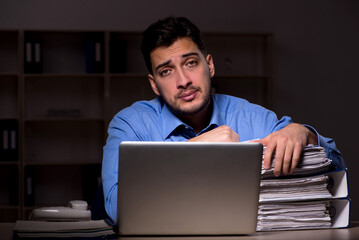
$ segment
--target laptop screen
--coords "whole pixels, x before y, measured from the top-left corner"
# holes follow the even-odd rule
[[[258,143],[222,143],[166,142],[121,142],[119,150],[119,169],[117,222],[120,235],[209,235],[248,234],[256,231],[262,152],[262,145]]]

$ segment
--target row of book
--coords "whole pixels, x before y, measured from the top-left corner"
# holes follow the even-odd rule
[[[303,229],[334,228],[344,228],[349,226],[350,220],[350,207],[351,201],[349,197],[347,169],[336,171],[330,171],[331,160],[326,158],[324,149],[321,147],[307,146],[304,150],[299,165],[289,177],[274,178],[273,171],[274,164],[272,160],[272,167],[268,170],[262,169],[262,177],[260,191],[257,227],[257,231],[269,231]]]
[[[104,49],[104,44],[103,40],[95,37],[85,40],[85,69],[86,73],[104,73],[105,69],[104,58],[105,60]],[[24,73],[43,73],[43,55],[43,42],[40,40],[29,40],[25,42],[24,51]],[[122,73],[126,72],[126,41],[123,39],[114,39],[111,41],[110,64],[110,73]]]
[[[0,161],[17,161],[18,159],[18,122],[19,121],[10,119],[8,120],[0,120],[0,132],[1,136],[0,141]]]

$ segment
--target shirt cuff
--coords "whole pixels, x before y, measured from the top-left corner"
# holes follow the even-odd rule
[[[320,135],[312,126],[305,124],[302,125],[304,126],[314,133],[315,135],[316,133],[318,145],[315,146],[325,146],[326,142],[324,139],[321,139]]]

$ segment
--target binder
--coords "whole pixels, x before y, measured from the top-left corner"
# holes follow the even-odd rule
[[[0,161],[18,161],[18,155],[19,157],[18,150],[18,122],[19,121],[10,119],[11,120],[0,120],[0,132],[1,136],[0,141]]]
[[[276,199],[278,200],[273,199],[269,201],[260,201],[259,205],[266,206],[264,205],[274,204],[279,206],[283,205],[283,206],[287,205],[295,207],[297,204],[304,203],[308,203],[308,206],[318,203],[327,202],[329,203],[327,210],[329,213],[331,224],[329,227],[312,227],[309,225],[305,227],[293,228],[289,228],[284,226],[280,228],[271,229],[261,226],[260,221],[262,215],[258,214],[258,220],[257,231],[285,230],[309,229],[318,228],[345,228],[350,226],[350,220],[351,200],[349,196],[348,183],[348,169],[338,170],[316,176],[327,176],[329,178],[328,185],[328,190],[332,196],[326,198],[318,197],[315,193],[311,196],[307,196],[306,198],[298,198]],[[281,216],[279,212],[277,216]],[[317,177],[315,176],[311,176],[312,178]],[[295,221],[295,215],[293,215],[294,219]]]
[[[261,203],[272,202],[280,202],[297,201],[314,200],[326,198],[346,198],[349,196],[348,189],[348,176],[346,168],[345,170],[335,171],[330,172],[323,174],[311,176],[297,178],[275,179],[262,179],[261,184],[261,190],[259,202]],[[318,184],[321,188],[325,188],[326,192],[318,192],[318,189],[311,189],[312,186],[317,186]],[[328,186],[326,187],[322,184],[316,182],[320,180],[322,181],[324,180],[328,180]],[[273,196],[267,196],[264,190],[265,188],[269,188],[268,192],[274,192]],[[292,192],[298,190],[296,189],[300,189],[300,192],[293,194]],[[272,187],[267,187],[269,181]],[[286,183],[284,186],[282,182]]]
[[[25,186],[24,191],[24,202],[25,206],[33,206],[34,204],[35,197],[34,186],[35,182],[34,181],[34,177],[35,175],[33,167],[28,166],[25,170],[24,185]]]
[[[349,227],[350,223],[351,198],[347,198],[341,199],[343,198],[339,199],[334,199],[330,201],[330,213],[332,221],[332,225],[331,228],[345,228]]]
[[[348,171],[349,170],[345,169],[343,170],[339,170],[327,173],[330,179],[328,187],[329,192],[331,193],[333,198],[349,198],[348,179]]]
[[[85,47],[86,69],[86,73],[103,73],[104,71],[104,45],[102,40],[92,36],[87,39],[86,40]]]
[[[42,73],[43,71],[43,59],[42,50],[43,46],[41,41],[39,40],[30,40],[32,41],[27,41],[25,42],[24,51],[24,72],[27,73]]]
[[[349,170],[345,169],[341,171],[335,171],[327,174],[331,179],[330,183],[328,187],[333,197],[333,198],[330,202],[330,211],[332,222],[332,228],[344,228],[349,227],[350,223],[351,199],[350,199],[348,183],[348,171]]]

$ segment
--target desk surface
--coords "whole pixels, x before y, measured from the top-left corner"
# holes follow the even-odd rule
[[[222,240],[270,240],[309,240],[313,239],[318,240],[355,240],[359,239],[359,222],[352,222],[350,227],[345,229],[331,229],[309,230],[287,231],[265,232],[258,232],[252,235],[248,236],[238,236],[204,237],[205,236],[197,237],[164,237],[129,237],[127,238],[121,237],[118,239],[125,240],[167,240]],[[14,223],[0,223],[0,235],[2,240],[8,240],[12,239],[12,230],[14,226]]]

